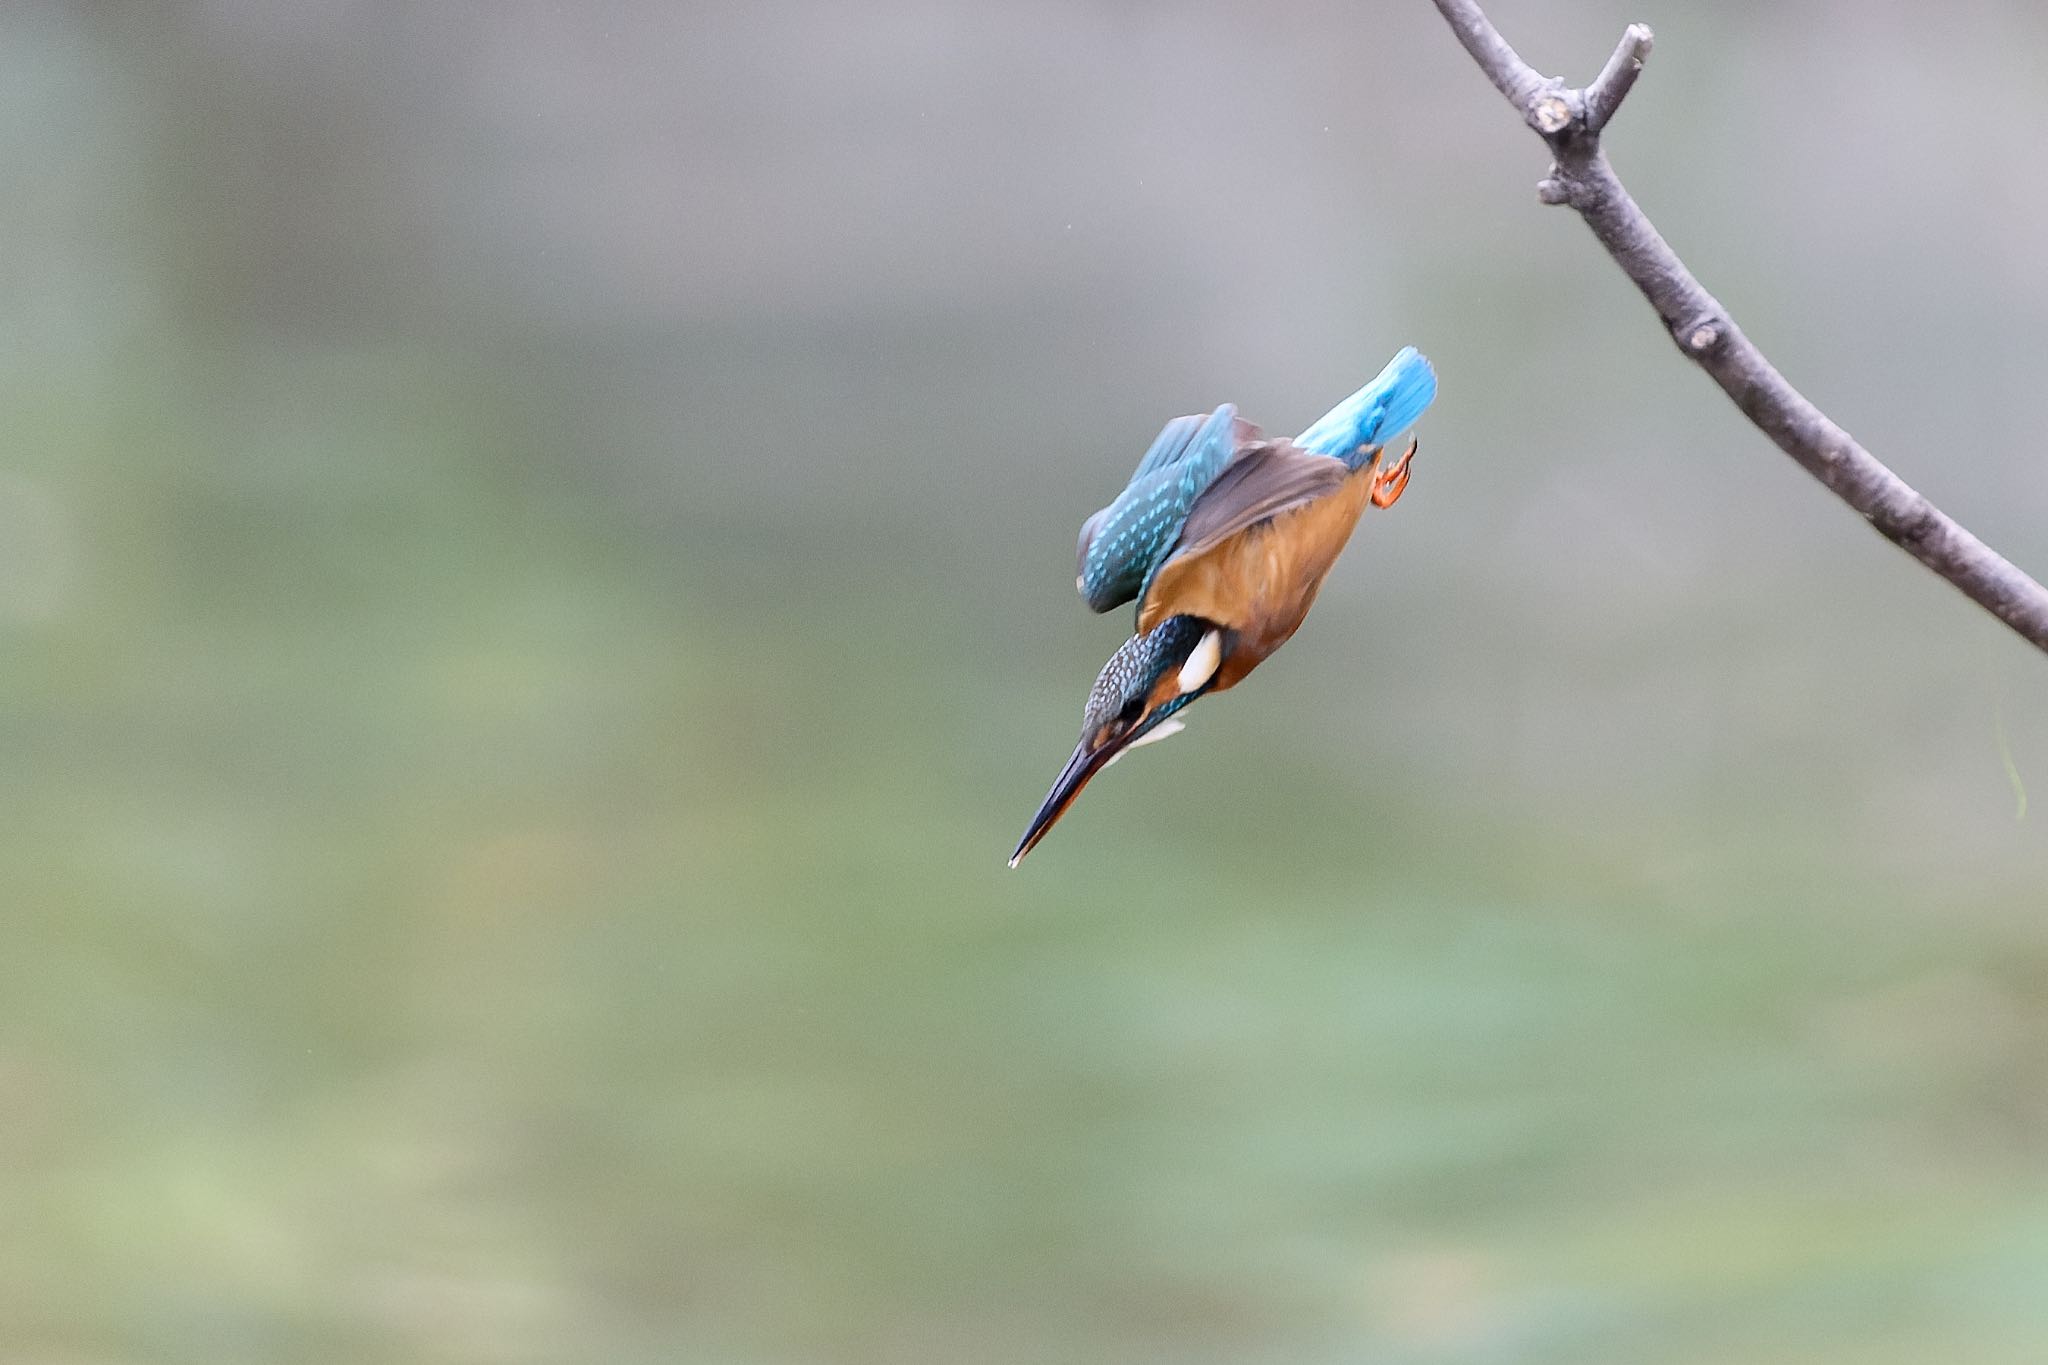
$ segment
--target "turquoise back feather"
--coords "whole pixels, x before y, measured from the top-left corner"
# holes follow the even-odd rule
[[[1354,470],[1361,466],[1372,448],[1383,444],[1417,421],[1436,396],[1437,379],[1427,359],[1412,346],[1403,348],[1373,380],[1345,399],[1293,441],[1304,450],[1339,458]]]

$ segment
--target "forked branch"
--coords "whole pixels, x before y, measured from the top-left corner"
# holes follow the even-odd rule
[[[1751,421],[1799,464],[1869,521],[1878,531],[2044,651],[2048,651],[2048,591],[1909,486],[1794,388],[1755,346],[1680,260],[1618,180],[1601,146],[1601,133],[1633,85],[1652,46],[1649,28],[1632,24],[1594,82],[1581,91],[1533,70],[1493,27],[1477,0],[1433,0],[1459,39],[1491,81],[1549,146],[1555,161],[1537,191],[1542,202],[1574,207],[1618,265],[1645,295],[1682,351],[1709,373]]]

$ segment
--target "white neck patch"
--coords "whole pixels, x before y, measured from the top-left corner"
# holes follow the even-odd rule
[[[1208,682],[1216,672],[1220,664],[1221,650],[1220,631],[1213,629],[1206,632],[1179,672],[1177,686],[1181,695],[1192,693]]]

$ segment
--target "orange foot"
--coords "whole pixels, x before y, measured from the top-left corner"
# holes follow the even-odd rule
[[[1410,463],[1418,448],[1417,442],[1412,438],[1407,448],[1391,465],[1381,468],[1380,454],[1375,452],[1370,468],[1370,501],[1376,508],[1391,507],[1401,496],[1407,485],[1410,472]]]

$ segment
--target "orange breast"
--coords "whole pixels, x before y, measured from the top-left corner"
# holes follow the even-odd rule
[[[1174,557],[1159,570],[1144,602],[1137,629],[1143,634],[1171,615],[1191,614],[1234,630],[1238,642],[1222,664],[1212,690],[1225,690],[1236,683],[1291,637],[1306,615],[1326,577],[1346,545],[1370,496],[1369,470],[1359,470],[1327,496],[1254,525],[1199,555]]]

